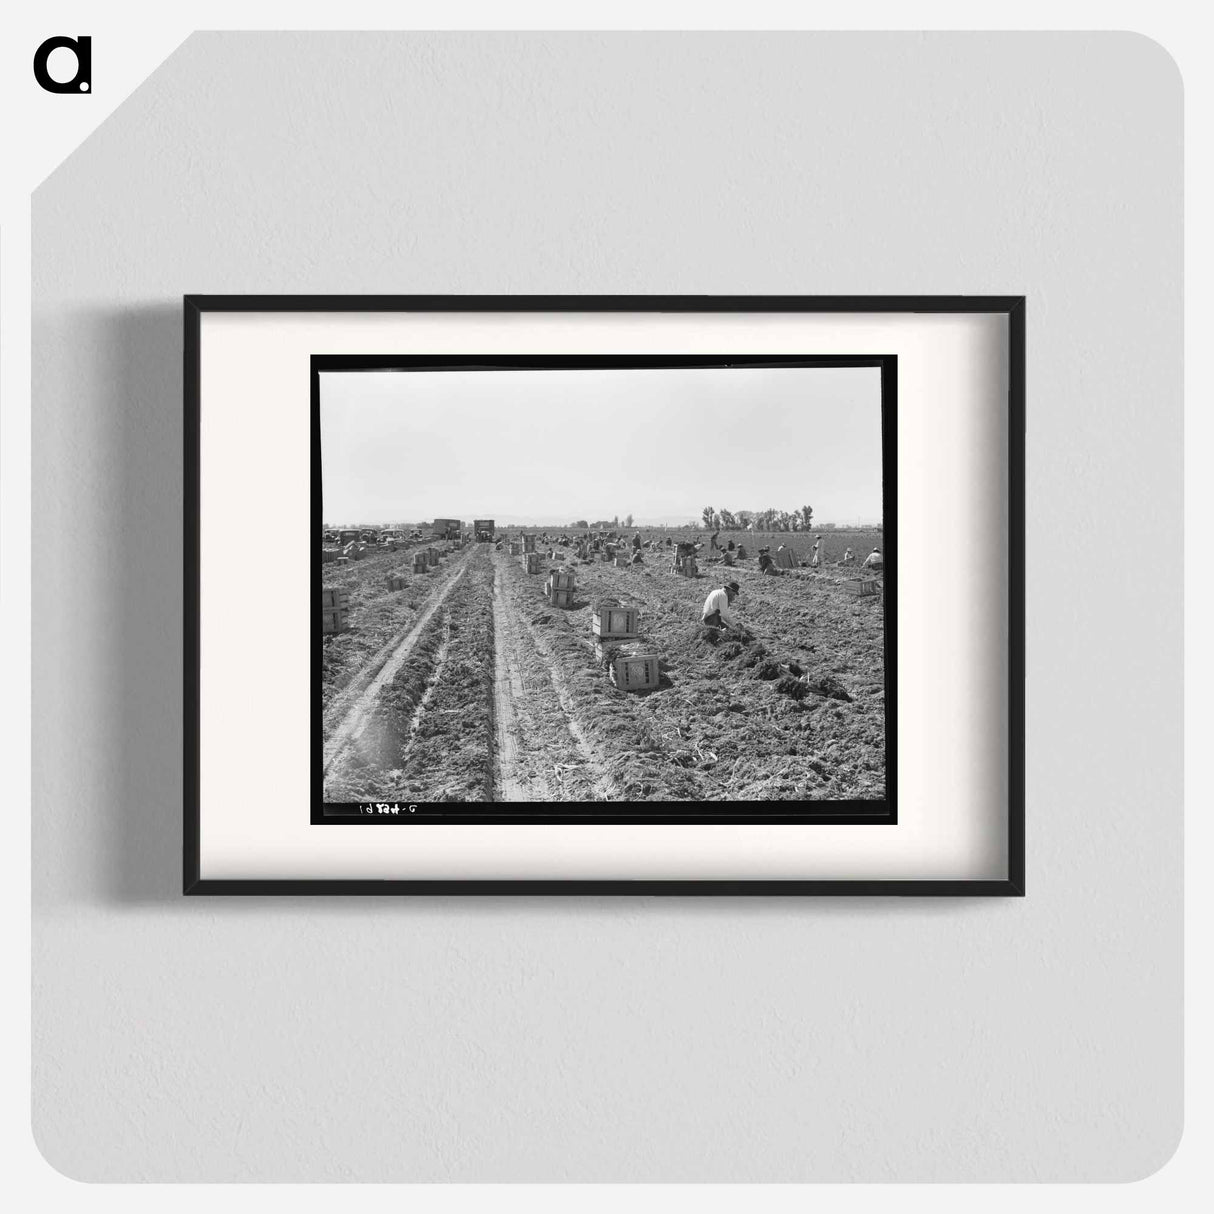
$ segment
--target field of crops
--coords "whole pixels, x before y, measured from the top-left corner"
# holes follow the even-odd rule
[[[734,608],[750,634],[742,640],[700,627],[700,605],[726,574],[702,552],[698,579],[672,574],[667,551],[644,550],[643,563],[622,569],[601,560],[577,561],[568,549],[542,555],[539,574],[528,574],[521,559],[482,543],[453,551],[426,574],[411,574],[411,556],[381,552],[347,565],[324,567],[324,585],[351,593],[350,631],[321,639],[326,801],[571,801],[880,800],[885,794],[883,598],[847,595],[840,582],[856,572],[833,564],[849,544],[861,557],[880,542],[879,532],[822,532],[827,564],[818,571],[799,568],[777,577],[759,575],[754,554],[760,545],[785,543],[804,561],[813,542],[802,534],[721,533],[720,542],[743,539],[750,555],[727,571],[743,588]],[[591,607],[607,600],[638,609],[643,647],[661,657],[659,686],[639,693],[616,689],[594,647]],[[542,589],[549,569],[571,570],[578,586],[568,607],[551,607]],[[406,576],[405,590],[387,590],[388,572]],[[641,530],[646,539],[679,534]]]

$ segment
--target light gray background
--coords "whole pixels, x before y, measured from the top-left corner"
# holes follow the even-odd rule
[[[1181,1134],[1181,79],[1166,52],[1136,35],[195,35],[34,194],[34,1131],[44,1155],[64,1173],[88,1180],[1133,1180],[1162,1166]],[[184,292],[1025,293],[1029,296],[1029,896],[1023,900],[182,900],[180,886],[181,408],[180,295]],[[233,588],[233,601],[273,643],[272,599],[295,579],[266,544],[265,585]]]

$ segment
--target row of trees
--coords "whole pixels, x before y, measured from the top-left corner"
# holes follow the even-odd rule
[[[618,515],[609,520],[597,520],[590,522],[584,519],[577,520],[570,524],[570,528],[576,530],[584,530],[588,529],[601,530],[627,528],[632,528],[634,524],[634,516],[630,513],[625,516],[622,524]]]
[[[790,511],[771,508],[760,511],[742,510],[735,512],[722,508],[718,510],[706,505],[702,511],[702,520],[705,527],[711,530],[743,530],[752,525],[756,531],[807,531],[812,529],[813,511],[812,507],[805,505],[796,510]]]

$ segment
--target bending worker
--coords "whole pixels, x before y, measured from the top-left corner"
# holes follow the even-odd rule
[[[879,568],[883,568],[883,558],[879,548],[874,548],[870,554],[864,560],[862,567]]]
[[[729,606],[737,596],[740,590],[739,584],[735,581],[730,581],[723,586],[712,590],[708,595],[702,608],[702,625],[710,627],[730,627],[736,629],[740,626],[729,610]]]

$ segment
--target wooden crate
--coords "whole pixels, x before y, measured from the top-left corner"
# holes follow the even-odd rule
[[[854,579],[842,581],[842,586],[845,591],[858,597],[874,596],[881,593],[881,581],[867,579]]]
[[[438,565],[440,562],[440,555],[438,551],[432,547],[427,550],[427,558],[429,566],[433,567]]]
[[[349,610],[349,591],[337,589],[322,589],[322,609],[330,609]]]
[[[550,606],[566,609],[573,607],[573,591],[566,589],[553,589],[548,591],[548,599]]]
[[[658,688],[660,681],[660,659],[655,653],[636,656],[621,654],[615,657],[608,669],[612,681],[618,689],[626,691],[640,691]]]
[[[607,606],[595,607],[593,615],[592,629],[595,636],[606,638],[625,638],[639,636],[637,608]]]
[[[522,536],[522,551],[526,554],[535,553],[536,549],[536,541],[534,536]]]
[[[541,571],[541,556],[533,551],[524,554],[524,566],[528,574],[539,574]]]
[[[349,628],[349,611],[334,609],[322,609],[322,634],[329,634],[343,632]]]
[[[429,562],[425,553],[421,552],[414,555],[414,573],[423,573],[427,572],[429,566]]]
[[[408,585],[408,579],[402,575],[388,575],[386,579],[387,589],[390,591],[400,591],[406,589]]]
[[[614,557],[614,565],[618,568],[629,568],[631,563],[629,559],[621,556]]]
[[[566,589],[571,590],[575,589],[575,575],[571,572],[565,572],[553,571],[550,575],[549,581],[552,589]]]
[[[513,556],[518,556],[522,554],[522,547],[521,543],[512,540],[509,544],[509,554]]]
[[[681,576],[690,577],[694,577],[698,576],[698,569],[696,558],[692,557],[687,557],[680,560],[676,560],[675,564],[676,572]]]

